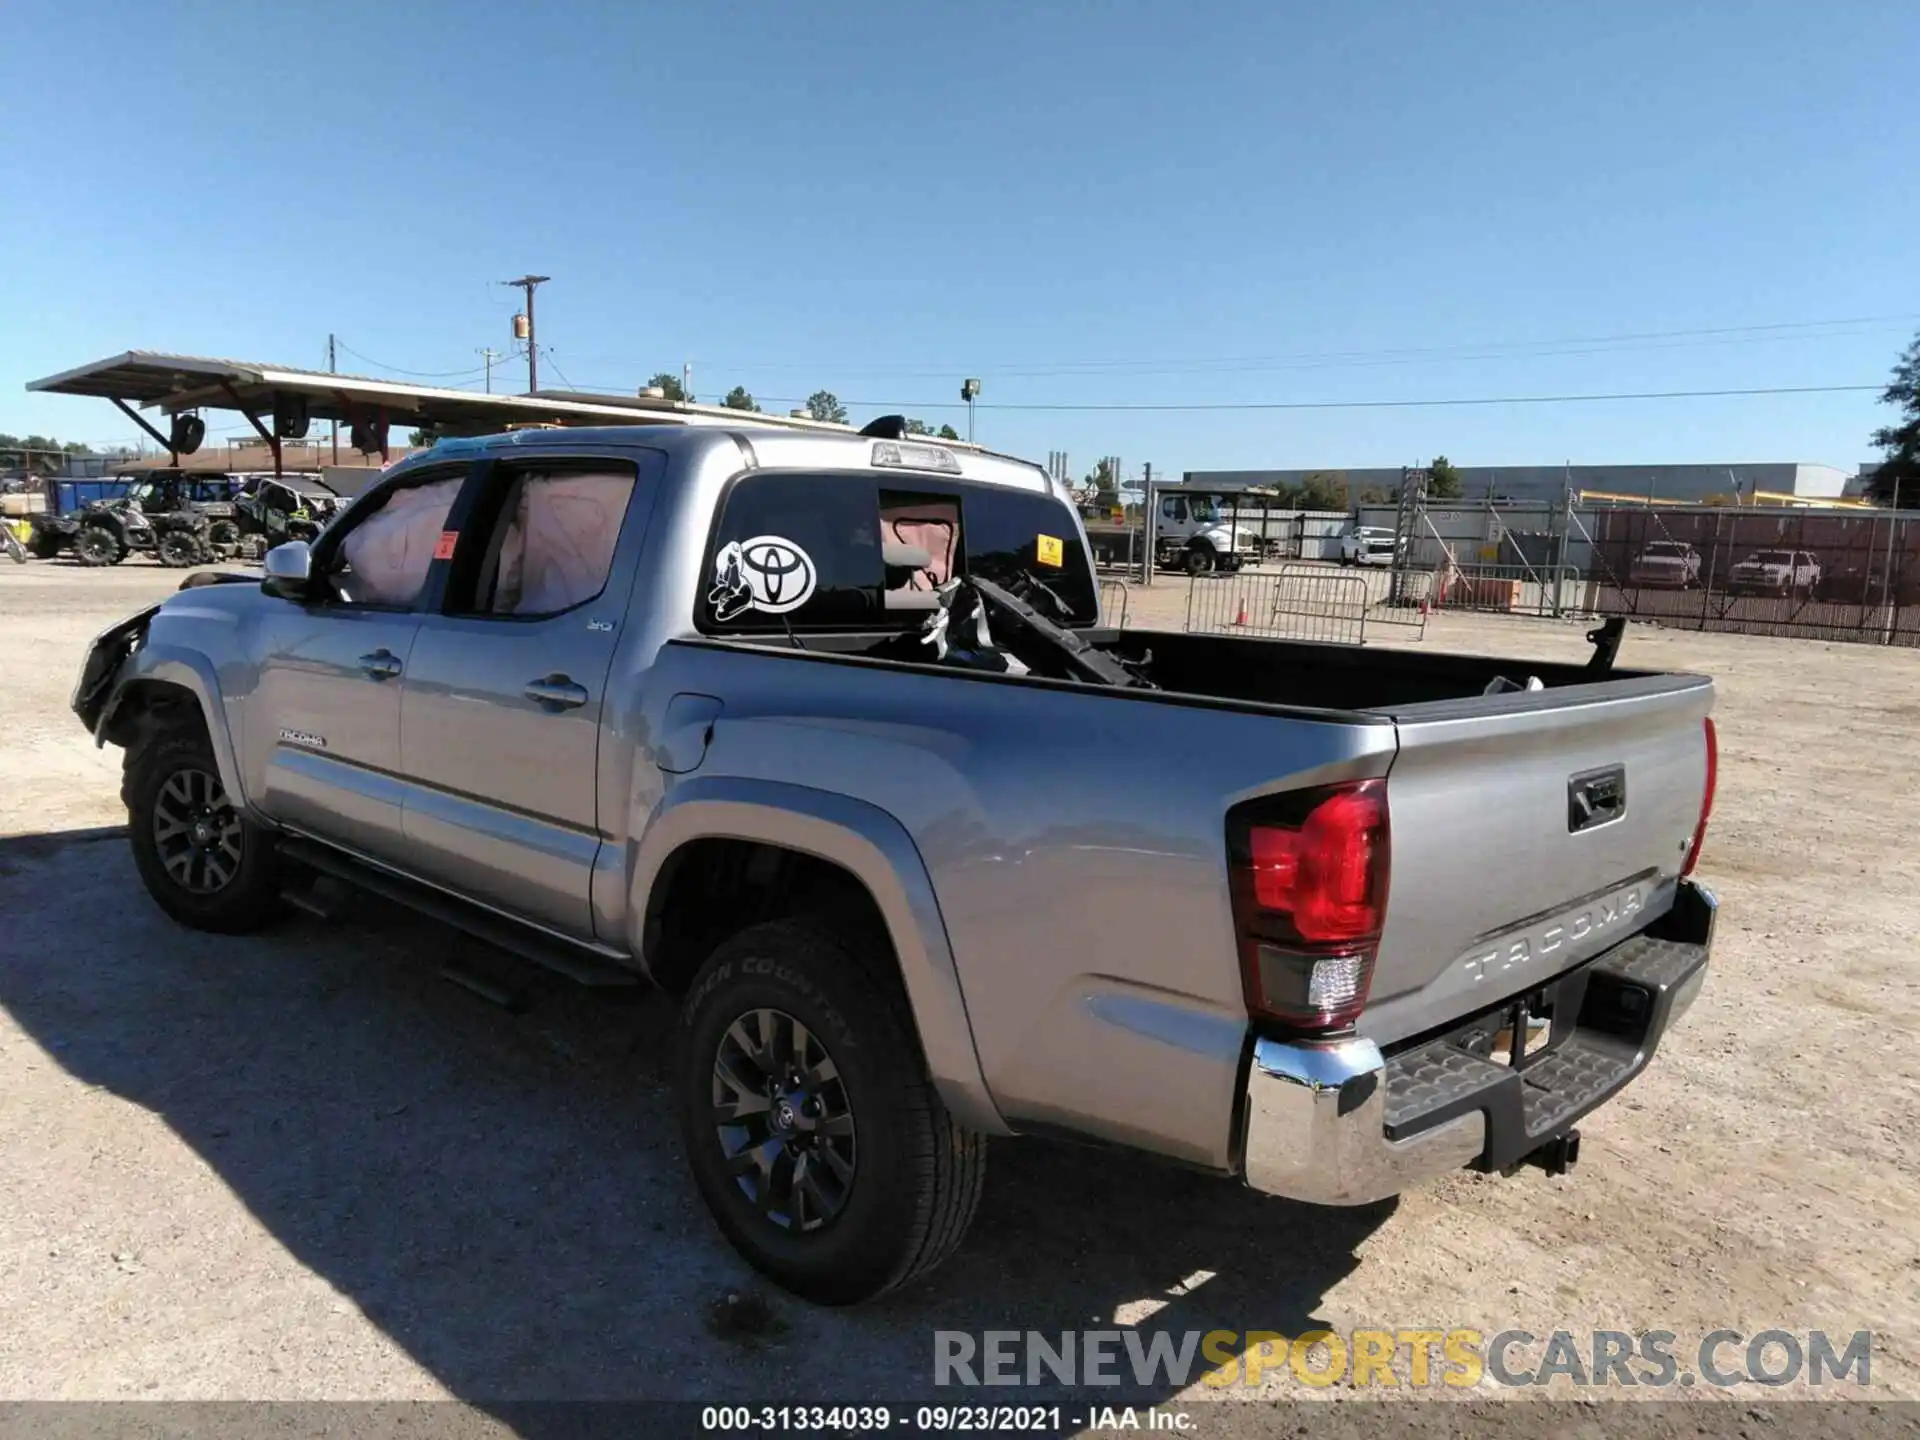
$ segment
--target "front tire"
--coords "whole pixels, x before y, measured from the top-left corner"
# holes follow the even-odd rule
[[[1206,574],[1214,568],[1214,554],[1210,547],[1202,545],[1196,545],[1188,548],[1185,553],[1184,566],[1188,574],[1195,576]]]
[[[128,749],[123,771],[123,797],[129,810],[129,839],[136,867],[150,895],[168,916],[191,928],[218,933],[245,933],[261,928],[283,912],[271,833],[244,816],[223,790],[212,749],[203,729],[196,724],[164,727]]]
[[[785,920],[751,926],[720,945],[696,977],[680,1012],[673,1079],[685,1152],[697,1185],[721,1232],[753,1267],[802,1298],[830,1306],[859,1303],[929,1272],[957,1249],[977,1208],[984,1176],[985,1140],[952,1120],[925,1073],[905,1000],[892,979],[893,958],[809,922]]]
[[[156,548],[156,556],[161,564],[169,568],[188,568],[200,563],[203,557],[201,541],[189,531],[168,531],[159,537]]]
[[[78,563],[87,567],[100,567],[119,563],[124,556],[125,549],[118,536],[105,526],[87,525],[78,530],[73,542],[73,552]]]

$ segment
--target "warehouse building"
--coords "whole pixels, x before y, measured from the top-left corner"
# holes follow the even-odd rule
[[[1569,491],[1661,501],[1734,503],[1738,496],[1766,492],[1815,498],[1840,498],[1857,477],[1838,466],[1803,462],[1752,462],[1717,464],[1554,465],[1533,466],[1457,466],[1466,499],[1560,503]],[[1330,468],[1247,471],[1186,471],[1182,483],[1199,488],[1300,487],[1313,480],[1345,492],[1348,506],[1398,488],[1402,474],[1400,467]]]

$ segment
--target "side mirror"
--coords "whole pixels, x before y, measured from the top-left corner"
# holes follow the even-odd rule
[[[263,564],[264,576],[260,586],[265,593],[292,600],[306,599],[312,576],[311,547],[304,541],[291,541],[277,546],[267,552]]]

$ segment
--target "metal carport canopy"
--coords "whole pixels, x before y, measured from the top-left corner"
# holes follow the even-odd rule
[[[170,413],[199,409],[232,410],[254,417],[271,415],[276,394],[303,398],[310,419],[429,426],[454,433],[487,434],[515,424],[605,425],[690,424],[749,424],[846,431],[847,427],[638,396],[480,394],[366,377],[240,361],[135,350],[28,383],[27,390],[101,398]]]

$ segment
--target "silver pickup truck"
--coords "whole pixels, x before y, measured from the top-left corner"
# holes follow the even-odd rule
[[[160,909],[189,927],[244,932],[342,882],[394,898],[590,984],[649,983],[680,999],[673,1089],[692,1175],[721,1229],[754,1266],[814,1301],[851,1304],[927,1271],[958,1247],[981,1193],[987,1136],[1049,1134],[1123,1145],[1310,1203],[1366,1204],[1448,1171],[1563,1170],[1577,1155],[1576,1121],[1636,1077],[1703,982],[1716,903],[1694,880],[1716,768],[1708,678],[1616,670],[1604,641],[1591,665],[1513,664],[1480,657],[1108,629],[1072,496],[1038,467],[965,447],[741,423],[519,432],[443,443],[394,467],[313,541],[270,551],[263,575],[201,576],[93,642],[72,705],[95,738],[123,747],[132,857]]]

